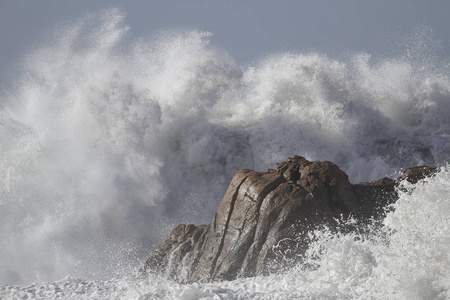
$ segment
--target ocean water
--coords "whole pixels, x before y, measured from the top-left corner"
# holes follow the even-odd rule
[[[211,42],[211,33],[195,31],[164,31],[150,38],[132,39],[122,12],[112,9],[87,16],[67,26],[61,26],[44,41],[29,51],[8,83],[2,83],[0,100],[0,298],[15,299],[450,299],[450,200],[450,171],[447,165],[450,155],[450,71],[448,62],[434,55],[431,29],[417,29],[394,54],[384,56],[366,53],[348,53],[337,58],[321,53],[277,53],[240,66],[231,56]],[[304,263],[293,269],[268,276],[230,281],[181,285],[155,275],[143,280],[136,279],[136,272],[154,248],[180,223],[209,224],[234,173],[243,167],[262,171],[295,154],[314,160],[331,160],[346,172],[353,183],[398,175],[405,168],[420,165],[437,165],[439,173],[414,187],[406,186],[384,221],[384,229],[358,234],[332,234],[325,228],[312,234],[312,242]]]

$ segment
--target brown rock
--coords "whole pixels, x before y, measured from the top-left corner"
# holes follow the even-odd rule
[[[401,181],[406,180],[409,182],[414,184],[423,179],[427,177],[433,176],[436,172],[436,167],[423,166],[419,166],[417,167],[410,168],[406,170],[405,170],[401,176],[397,179],[397,181]]]
[[[385,207],[397,199],[396,186],[405,179],[414,183],[435,172],[435,168],[423,167],[408,169],[396,180],[385,178],[376,181],[352,185],[344,172],[331,162],[311,162],[300,156],[295,156],[265,172],[257,172],[250,170],[241,170],[234,177],[210,225],[180,225],[175,228],[167,240],[162,243],[150,257],[143,268],[142,273],[153,272],[164,273],[169,277],[180,282],[219,280],[229,280],[237,278],[265,274],[294,265],[300,260],[308,246],[308,232],[321,226],[327,226],[332,229],[340,226],[336,220],[352,216],[358,219],[358,227],[374,220],[381,220],[385,213]]]

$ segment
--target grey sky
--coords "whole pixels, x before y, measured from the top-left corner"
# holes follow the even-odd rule
[[[383,51],[390,43],[411,32],[414,27],[425,25],[430,26],[443,45],[442,53],[450,53],[450,17],[450,0],[421,1],[377,0],[372,1],[362,0],[322,0],[306,1],[280,0],[276,1],[258,0],[198,0],[194,1],[168,0],[131,1],[127,0],[80,0],[74,1],[52,0],[0,0],[0,74],[8,73],[8,67],[14,66],[18,59],[59,22],[76,19],[89,12],[97,11],[103,8],[118,7],[127,14],[126,22],[131,28],[131,35],[137,37],[150,35],[156,31],[166,28],[191,28],[213,32],[212,43],[228,52],[240,63],[248,63],[263,55],[287,50],[296,52],[316,50],[331,55],[345,51],[365,51],[372,53]]]

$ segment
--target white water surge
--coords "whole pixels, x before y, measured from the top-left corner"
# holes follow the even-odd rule
[[[43,44],[34,48],[24,60],[22,69],[0,93],[0,274],[0,298],[36,298],[165,299],[303,299],[443,299],[450,298],[449,257],[449,172],[446,167],[450,154],[450,75],[447,62],[435,61],[424,49],[409,48],[405,55],[376,59],[367,54],[353,54],[341,59],[334,59],[322,54],[279,53],[246,66],[238,66],[229,55],[209,43],[210,34],[195,31],[165,32],[151,39],[130,40],[122,13],[116,10],[109,10],[61,28]],[[264,170],[296,154],[315,160],[330,160],[339,165],[354,182],[377,179],[387,175],[395,177],[401,169],[423,164],[444,166],[439,174],[408,193],[404,192],[385,222],[385,232],[374,232],[368,236],[328,234],[326,230],[318,232],[310,254],[309,269],[302,265],[291,271],[270,276],[207,284],[179,285],[154,276],[143,282],[132,278],[154,247],[179,223],[209,223],[234,173],[242,168]]]

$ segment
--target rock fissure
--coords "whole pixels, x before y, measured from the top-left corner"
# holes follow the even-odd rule
[[[226,222],[224,226],[224,232],[222,237],[221,238],[217,253],[212,262],[211,265],[210,277],[213,277],[213,273],[216,267],[217,262],[222,252],[226,235],[228,231],[229,225],[230,220],[233,213],[235,203],[241,187],[248,177],[245,177],[242,181],[237,187],[235,192],[232,197],[230,204],[228,216]]]

